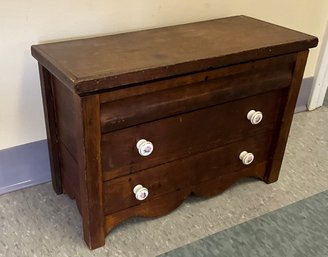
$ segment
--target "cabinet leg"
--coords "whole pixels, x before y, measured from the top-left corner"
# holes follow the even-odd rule
[[[100,117],[100,107],[99,96],[95,95],[87,96],[81,99],[81,114],[82,116],[80,120],[83,121],[83,133],[84,137],[82,149],[84,149],[84,152],[80,154],[81,159],[80,164],[80,178],[84,178],[80,181],[82,212],[83,221],[84,239],[91,250],[102,246],[105,244],[105,233],[103,205],[103,183],[101,163],[101,148],[100,144],[101,140]]]
[[[277,181],[279,176],[278,175],[280,174],[276,173],[275,172],[275,176],[272,176],[264,177],[263,180],[266,184],[270,184],[275,182]]]
[[[89,226],[83,222],[83,227],[84,239],[87,245],[91,250],[101,247],[105,245],[105,236],[104,229],[102,226],[101,228],[93,227],[90,224]]]

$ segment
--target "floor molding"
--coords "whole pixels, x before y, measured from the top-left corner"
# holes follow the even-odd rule
[[[327,90],[325,97],[323,105],[326,106],[328,106],[328,92]]]
[[[47,182],[51,180],[50,166],[49,162],[47,142],[46,140],[42,140],[2,150],[0,150],[0,195],[17,190],[28,187]]]
[[[308,110],[307,105],[308,101],[311,91],[314,79],[314,77],[309,77],[303,79],[299,94],[296,105],[295,112],[296,113],[306,111]]]

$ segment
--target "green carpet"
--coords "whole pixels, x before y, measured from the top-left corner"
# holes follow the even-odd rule
[[[327,90],[325,97],[323,105],[328,106],[328,92]]]
[[[291,256],[296,257],[328,257],[328,190],[290,205],[228,229],[209,236],[161,255],[159,257],[185,257],[194,256],[200,257],[205,256],[242,257],[240,256],[251,257],[287,257]]]

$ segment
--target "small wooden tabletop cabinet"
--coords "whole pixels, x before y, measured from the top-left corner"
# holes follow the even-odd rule
[[[169,27],[115,35],[32,46],[32,55],[38,60],[46,121],[52,172],[53,186],[57,194],[66,193],[75,200],[82,216],[85,242],[92,249],[105,245],[105,235],[118,223],[133,216],[153,217],[163,215],[175,209],[191,193],[202,196],[212,196],[218,194],[242,177],[253,176],[269,183],[277,180],[308,53],[308,49],[317,45],[317,38],[245,16],[232,17]]]

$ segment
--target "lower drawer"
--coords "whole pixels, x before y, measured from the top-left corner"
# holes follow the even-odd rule
[[[272,143],[272,134],[263,134],[199,154],[193,155],[189,157],[167,163],[132,174],[104,182],[104,211],[106,215],[128,208],[153,199],[163,194],[174,191],[190,188],[191,193],[199,183],[210,180],[217,177],[242,170],[245,166],[239,158],[241,152],[246,151],[254,155],[254,159],[252,163],[246,166],[250,167],[267,160],[269,155]],[[138,183],[148,189],[149,195],[145,200],[141,201],[136,199],[133,189]]]

